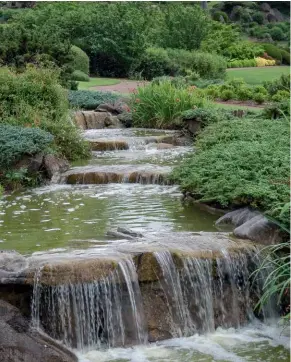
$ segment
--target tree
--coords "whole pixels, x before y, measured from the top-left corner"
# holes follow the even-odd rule
[[[180,48],[188,50],[198,49],[200,46],[202,41],[207,35],[209,30],[210,20],[206,12],[202,10],[199,6],[182,6],[178,3],[169,3],[168,7],[164,7],[164,19],[165,25],[163,30],[163,34],[161,34],[161,42],[163,47],[176,48]]]

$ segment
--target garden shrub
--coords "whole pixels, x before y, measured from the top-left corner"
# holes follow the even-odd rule
[[[279,102],[273,102],[265,107],[263,111],[263,116],[267,118],[274,119],[281,118],[283,117],[289,121],[290,117],[290,99]]]
[[[274,28],[270,29],[270,34],[273,40],[278,41],[284,40],[285,38],[285,36],[283,31],[280,27],[276,26],[278,27],[272,27]]]
[[[194,107],[202,107],[208,104],[206,99],[192,88],[175,87],[170,81],[165,81],[158,84],[151,84],[138,88],[137,92],[133,93],[132,98],[132,106],[133,124],[136,126],[151,128],[166,128],[178,126],[182,126],[181,120],[180,118],[181,112]]]
[[[235,98],[234,93],[233,91],[229,89],[230,90],[223,90],[220,95],[220,98],[225,101],[230,100]]]
[[[255,25],[256,24],[262,25],[264,22],[264,16],[261,12],[257,11],[252,14],[252,19],[254,23],[255,21]]]
[[[267,59],[260,57],[256,58],[255,59],[256,65],[259,67],[268,66],[272,66],[276,65],[276,61],[275,60]]]
[[[291,99],[290,98],[290,91],[284,90],[279,90],[277,93],[272,96],[271,100],[275,102],[281,102],[287,100]]]
[[[191,193],[198,201],[228,207],[252,206],[266,211],[271,209],[279,202],[288,202],[289,198],[289,126],[287,120],[241,119],[235,119],[230,121],[223,121],[211,124],[202,131],[198,137],[195,150],[191,156],[185,159],[181,165],[174,170],[172,178],[176,182],[180,183],[183,191]]]
[[[70,106],[73,108],[88,110],[93,110],[97,108],[100,104],[105,103],[113,103],[117,101],[117,100],[121,97],[113,93],[107,92],[94,91],[84,90],[79,90],[77,91],[69,91],[68,98]]]
[[[7,124],[0,124],[0,168],[2,171],[7,169],[13,165],[18,161],[25,155],[34,155],[38,153],[43,152],[47,149],[49,145],[52,145],[53,140],[53,136],[49,133],[38,128],[28,128],[16,126],[12,126]]]
[[[180,66],[174,64],[169,57],[166,49],[158,48],[148,48],[145,53],[142,59],[141,64],[138,69],[142,75],[145,79],[150,80],[156,77],[167,75],[173,76],[177,74]]]
[[[204,52],[196,51],[189,51],[178,49],[167,49],[169,57],[174,63],[178,65],[181,70],[184,70],[184,74],[189,70],[197,72],[202,78],[210,79],[213,78],[220,79],[224,78],[227,64],[225,59],[221,56],[214,54]]]
[[[90,79],[88,75],[83,72],[79,70],[75,70],[72,74],[72,80],[77,81],[82,81],[89,82]]]
[[[275,80],[267,82],[264,82],[264,86],[267,90],[267,91],[271,96],[275,95],[278,91],[283,90],[291,92],[290,91],[290,75],[288,75],[282,74],[281,77]]]
[[[213,15],[213,17],[212,15],[213,20],[217,21],[221,21],[222,18],[222,22],[223,22],[227,23],[229,19],[228,20],[228,16],[225,12],[221,11],[216,11]]]
[[[242,60],[234,60],[227,63],[229,69],[230,68],[234,68],[249,67],[256,67],[257,65],[256,60],[254,59],[244,59]]]
[[[251,59],[258,56],[262,55],[264,53],[264,49],[261,45],[247,41],[241,41],[232,45],[225,50],[223,55],[229,59],[230,60],[240,60]]]
[[[85,52],[83,50],[76,46],[72,46],[71,48],[71,52],[73,56],[72,65],[74,71],[80,71],[87,75],[88,77],[89,71],[89,58]]]
[[[266,51],[268,55],[275,59],[280,63],[286,64],[290,65],[290,52],[280,48],[272,44],[266,43],[268,44],[262,44],[263,48],[264,46],[265,53]]]
[[[266,102],[268,98],[265,94],[261,93],[254,93],[253,97],[252,98],[256,103],[261,104],[265,102],[265,100]]]
[[[58,83],[59,79],[59,74],[56,70],[46,69],[38,69],[33,66],[29,66],[23,73],[17,74],[7,68],[0,68],[0,123],[18,126],[33,127],[38,127],[50,133],[54,136],[54,147],[60,155],[66,157],[70,160],[88,156],[89,154],[86,143],[82,138],[79,131],[71,122],[69,118],[69,107],[67,97],[67,91]]]

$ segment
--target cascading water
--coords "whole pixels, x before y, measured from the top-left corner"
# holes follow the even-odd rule
[[[50,336],[61,341],[67,346],[83,350],[106,348],[130,344],[145,344],[147,337],[140,292],[135,267],[131,258],[119,261],[117,269],[108,276],[101,279],[87,283],[70,283],[62,285],[41,285],[41,268],[36,272],[32,306],[32,318],[34,327],[38,328],[43,327]]]
[[[210,258],[199,258],[188,256],[180,258],[181,265],[177,267],[169,251],[161,251],[155,252],[156,259],[160,266],[163,276],[160,282],[168,302],[169,315],[171,316],[172,332],[173,337],[182,336],[189,336],[195,333],[206,333],[213,332],[217,326],[228,327],[238,327],[243,323],[254,318],[252,310],[253,304],[251,300],[250,293],[251,288],[256,288],[258,293],[260,288],[258,285],[250,286],[250,277],[252,270],[249,270],[249,257],[257,266],[259,261],[255,251],[246,251],[230,254],[226,251],[222,251],[221,256]]]

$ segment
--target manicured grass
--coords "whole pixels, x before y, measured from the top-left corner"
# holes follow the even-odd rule
[[[290,66],[273,66],[275,67],[269,66],[271,67],[251,68],[242,68],[227,70],[227,79],[239,78],[243,78],[247,84],[252,84],[256,85],[261,84],[265,81],[271,81],[279,78],[283,74],[290,74]]]
[[[120,83],[120,81],[119,79],[109,78],[95,78],[91,77],[89,82],[79,82],[78,90],[87,90],[91,88],[91,87],[98,86],[114,85]]]
[[[252,111],[258,113],[262,112],[262,108],[258,107],[249,106],[245,105],[234,104],[230,104],[224,103],[226,104],[220,103],[215,103],[215,107],[218,108],[220,108],[228,110],[247,110]]]

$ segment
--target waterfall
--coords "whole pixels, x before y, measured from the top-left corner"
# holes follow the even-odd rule
[[[253,305],[251,298],[251,288],[256,288],[257,295],[261,295],[260,286],[251,286],[250,277],[252,271],[250,267],[250,259],[253,265],[259,265],[259,260],[255,250],[249,251],[245,250],[242,252],[230,253],[222,251],[220,257],[204,258],[202,257],[182,256],[176,266],[170,251],[159,251],[154,253],[163,275],[160,281],[161,286],[165,294],[167,300],[168,312],[171,318],[172,332],[173,337],[182,336],[189,336],[195,333],[206,333],[213,332],[217,326],[227,327],[238,327],[243,323],[254,318],[252,309]]]
[[[106,348],[117,346],[124,346],[128,344],[146,344],[147,338],[140,291],[134,264],[130,258],[119,261],[117,269],[108,276],[92,282],[67,283],[63,285],[41,285],[41,268],[36,272],[32,304],[32,314],[33,326],[37,328],[43,327],[50,336],[62,342],[67,346],[83,350]]]

